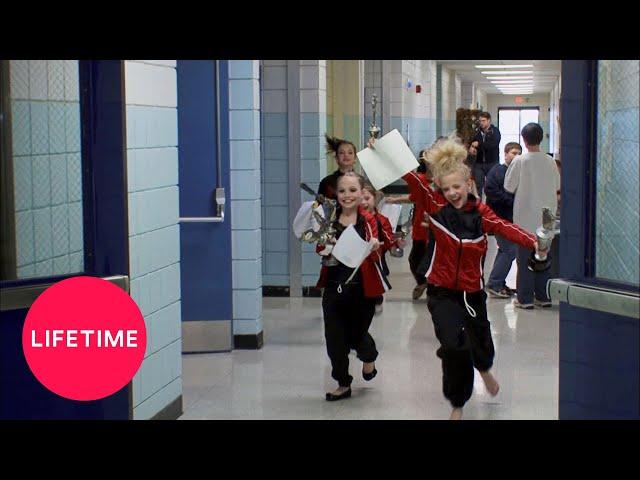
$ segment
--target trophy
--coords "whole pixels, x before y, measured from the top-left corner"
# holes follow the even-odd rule
[[[380,133],[380,128],[376,124],[376,113],[377,99],[377,95],[373,93],[371,102],[372,108],[372,123],[370,124],[369,131],[370,137],[377,139]]]
[[[400,225],[400,232],[394,232],[394,238],[405,239],[411,231],[414,209],[412,209],[407,221]],[[402,258],[404,251],[404,249],[396,246],[390,249],[390,255],[397,258]]]
[[[558,218],[554,215],[548,207],[542,207],[542,225],[536,229],[536,235],[539,250],[542,250],[546,253],[533,252],[530,257],[527,263],[527,267],[530,271],[539,272],[549,269],[551,265],[551,258],[549,253],[554,236],[560,233]]]
[[[335,201],[327,198],[320,194],[318,194],[305,183],[300,184],[301,189],[315,197],[315,201],[312,206],[312,210],[311,214],[318,224],[320,229],[315,230],[312,228],[305,231],[301,236],[301,240],[310,243],[317,243],[321,245],[335,244],[335,237],[336,231],[332,225],[336,218],[336,205]],[[331,255],[323,256],[322,264],[326,266],[335,266],[339,262]],[[319,206],[322,206],[324,215],[320,215],[315,209]]]

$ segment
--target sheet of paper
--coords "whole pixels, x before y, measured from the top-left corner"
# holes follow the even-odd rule
[[[413,153],[404,140],[398,131],[394,129],[376,141],[373,149],[367,147],[356,154],[358,159],[367,176],[376,189],[380,189],[402,177],[403,175],[419,166],[418,162]]]
[[[353,226],[349,225],[343,232],[332,250],[332,255],[343,264],[351,268],[357,268],[364,260],[371,251],[372,245],[368,242],[362,239]]]
[[[319,228],[319,224],[312,215],[312,209],[313,201],[306,201],[301,206],[297,213],[293,223],[293,231],[297,238],[300,238],[304,232],[310,229],[317,231]],[[322,206],[318,206],[316,210],[320,215],[324,217]]]
[[[402,205],[398,204],[393,204],[383,203],[379,210],[380,213],[388,218],[394,231],[398,224],[400,217],[402,209]]]

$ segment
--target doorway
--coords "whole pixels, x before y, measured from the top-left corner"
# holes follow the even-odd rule
[[[504,165],[504,146],[510,142],[518,142],[522,147],[523,153],[527,152],[520,132],[525,125],[532,122],[539,123],[539,107],[499,107],[498,112],[498,125],[501,135],[501,141],[499,146],[500,156],[500,163]]]

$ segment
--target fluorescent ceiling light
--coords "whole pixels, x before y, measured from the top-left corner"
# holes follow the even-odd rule
[[[490,82],[496,85],[502,85],[523,84],[528,84],[533,85],[533,80],[495,80]]]
[[[533,70],[522,71],[514,70],[506,70],[504,71],[481,71],[482,74],[487,75],[493,75],[497,74],[504,75],[516,75],[529,74],[533,74]]]
[[[509,80],[514,79],[512,80],[521,79],[534,79],[533,75],[527,74],[526,75],[510,76],[487,76],[486,78],[490,80]]]
[[[495,69],[516,68],[532,68],[534,64],[522,64],[514,65],[516,64],[512,64],[510,65],[475,65],[475,68],[482,69]]]

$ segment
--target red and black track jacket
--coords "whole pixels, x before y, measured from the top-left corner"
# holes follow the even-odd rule
[[[359,267],[363,284],[364,296],[370,298],[374,298],[383,294],[390,289],[384,280],[380,263],[380,247],[377,251],[371,252]],[[378,228],[376,218],[374,215],[368,212],[360,205],[358,208],[358,215],[364,218],[367,228],[365,228],[365,240],[368,241],[372,238],[378,238]],[[328,271],[326,266],[322,266],[319,279],[315,288],[324,288],[326,284]],[[316,252],[319,254],[327,248],[323,245],[316,245]]]
[[[424,204],[424,196],[421,188],[414,184],[409,184],[410,199],[414,204],[414,211],[412,225],[412,240],[417,241],[415,240],[427,242],[428,240],[428,229],[423,226],[425,209]],[[422,185],[429,185],[431,178],[426,174],[420,173],[416,173]]]
[[[435,192],[421,181],[415,173],[410,172],[403,177],[412,189],[422,189],[425,209],[430,219],[430,230],[435,239],[435,246],[430,266],[426,274],[428,283],[459,291],[474,292],[483,289],[483,279],[482,264],[487,248],[487,233],[495,233],[526,248],[534,249],[536,237],[519,226],[499,217],[485,204],[478,200],[471,193],[465,206],[457,211],[440,192]]]

